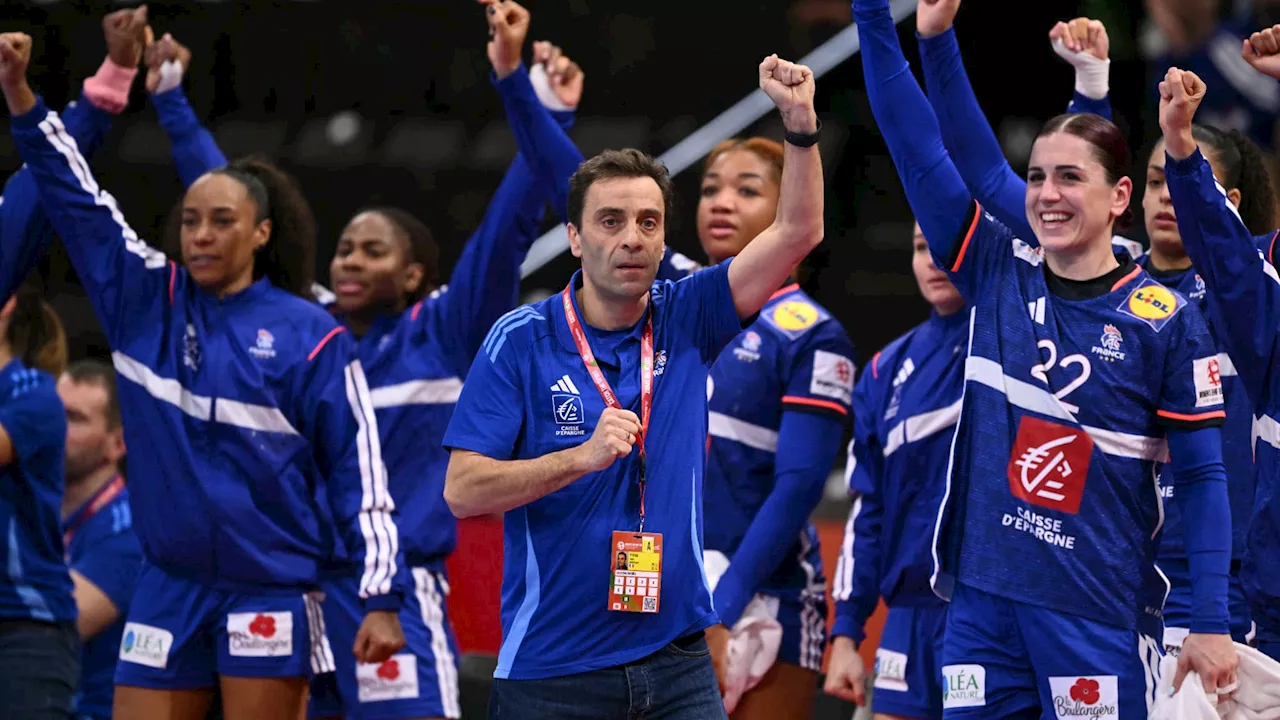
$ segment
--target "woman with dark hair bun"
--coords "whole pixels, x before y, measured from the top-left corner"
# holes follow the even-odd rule
[[[243,161],[199,177],[183,196],[179,234],[181,265],[147,244],[126,223],[113,197],[99,186],[59,118],[28,87],[25,75],[32,46],[28,35],[0,35],[0,84],[11,113],[13,136],[111,345],[128,447],[147,460],[131,464],[132,509],[146,562],[138,583],[148,589],[129,605],[117,673],[113,715],[118,718],[202,718],[217,684],[228,720],[295,716],[301,711],[307,679],[326,659],[314,590],[322,567],[342,552],[358,574],[364,617],[352,650],[362,662],[382,662],[405,644],[397,616],[402,597],[399,543],[369,391],[352,340],[329,315],[307,298],[316,231],[309,209],[291,179],[264,161]]]
[[[1188,516],[1187,547],[1193,596],[1190,629],[1178,661],[1175,689],[1192,669],[1209,692],[1233,688],[1238,661],[1230,635],[1227,605],[1231,521],[1220,429],[1225,415],[1215,347],[1199,308],[1111,248],[1114,226],[1129,210],[1128,150],[1117,127],[1096,115],[1067,115],[1048,121],[1032,145],[1024,208],[1038,247],[1018,237],[975,202],[944,147],[937,121],[903,54],[887,0],[854,0],[854,14],[863,42],[863,66],[870,103],[931,253],[972,307],[964,392],[946,492],[935,526],[933,588],[949,601],[943,652],[944,718],[1023,717],[1051,712],[1084,715],[1102,708],[1121,717],[1145,717],[1159,682],[1160,607],[1167,589],[1155,565],[1163,508],[1155,470],[1168,457],[1178,483],[1174,499]]]

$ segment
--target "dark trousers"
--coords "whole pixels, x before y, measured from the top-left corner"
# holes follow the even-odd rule
[[[81,649],[78,632],[74,623],[50,623],[20,620],[0,620],[0,720],[66,720],[72,717],[72,707],[80,676]]]

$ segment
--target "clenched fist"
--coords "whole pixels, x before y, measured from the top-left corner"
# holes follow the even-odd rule
[[[961,0],[918,0],[916,17],[917,23],[917,31],[920,36],[926,38],[942,34],[952,26],[960,5]]]
[[[167,84],[181,84],[181,76],[190,66],[192,55],[191,51],[167,33],[157,42],[152,42],[153,37],[151,29],[147,27],[147,41],[144,56],[147,69],[145,84],[148,92],[154,94],[158,92],[166,73],[176,72],[177,77],[170,80]],[[171,70],[165,71],[165,64],[170,62],[175,63]]]
[[[1068,22],[1058,22],[1050,31],[1049,38],[1058,53],[1070,61],[1070,57],[1057,49],[1057,41],[1061,41],[1063,49],[1070,53],[1086,53],[1100,60],[1107,60],[1109,53],[1109,39],[1104,25],[1099,21],[1080,16]]]
[[[1243,41],[1242,56],[1249,64],[1259,71],[1273,78],[1280,79],[1280,25],[1274,26],[1254,33],[1247,39]]]
[[[609,468],[617,459],[625,457],[631,453],[641,431],[641,425],[638,417],[631,411],[606,407],[602,413],[591,437],[579,447],[584,456],[587,472],[598,472]]]
[[[134,9],[124,9],[107,14],[103,20],[103,30],[110,60],[118,66],[125,68],[136,68],[141,62],[148,20],[148,7],[144,5]]]
[[[578,64],[563,53],[560,47],[546,41],[538,41],[533,44],[533,63],[535,68],[541,67],[546,79],[547,85],[559,106],[553,109],[575,109],[581,101],[584,84],[584,74]],[[540,90],[536,81],[534,90]],[[543,105],[547,105],[546,98]]]
[[[481,5],[485,6],[487,22],[490,30],[490,38],[487,45],[487,54],[498,80],[507,77],[520,66],[523,46],[530,27],[530,12],[514,0],[477,0]]]
[[[1197,147],[1192,135],[1192,123],[1196,110],[1205,96],[1206,87],[1203,81],[1194,73],[1171,67],[1167,72],[1166,77],[1159,85],[1160,100],[1159,113],[1159,123],[1164,135],[1167,153],[1176,159],[1184,159],[1192,154]]]
[[[24,33],[2,33],[0,37],[0,85],[7,89],[13,87],[18,87],[26,82],[26,73],[30,60],[32,48],[32,38]]]
[[[367,664],[383,662],[405,647],[406,643],[397,611],[370,611],[365,616],[357,633],[354,644],[353,651],[358,662]]]
[[[763,60],[759,67],[759,86],[780,110],[786,131],[801,134],[810,134],[817,131],[817,117],[813,107],[816,84],[813,73],[808,67],[780,59],[775,53]]]

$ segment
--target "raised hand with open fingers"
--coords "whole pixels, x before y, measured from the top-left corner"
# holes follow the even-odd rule
[[[118,10],[108,14],[103,19],[103,29],[109,57],[114,64],[125,68],[137,68],[142,59],[144,48],[147,42],[146,32],[148,28],[148,7],[144,5],[137,8]]]
[[[487,22],[490,30],[490,38],[487,45],[487,54],[495,73],[499,79],[505,78],[520,66],[524,43],[528,33],[531,18],[529,11],[514,0],[478,0],[479,4],[485,6]]]
[[[811,69],[803,65],[780,59],[774,53],[763,60],[759,67],[759,81],[760,87],[780,111],[787,132],[810,134],[817,131],[817,117],[814,109],[815,79]]]
[[[941,34],[953,26],[955,17],[958,12],[961,0],[918,0],[916,17],[917,31],[920,36],[926,38]]]
[[[1191,155],[1197,146],[1192,136],[1192,123],[1197,109],[1205,95],[1206,87],[1204,83],[1196,74],[1176,68],[1170,68],[1167,72],[1164,80],[1159,83],[1160,102],[1159,111],[1159,123],[1165,138],[1167,152],[1176,159],[1182,159]]]
[[[1254,33],[1243,41],[1242,56],[1250,65],[1260,72],[1273,78],[1280,79],[1280,24]]]

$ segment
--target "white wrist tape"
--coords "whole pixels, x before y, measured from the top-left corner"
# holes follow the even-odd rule
[[[184,67],[178,60],[166,60],[161,66],[160,71],[160,80],[153,94],[160,94],[171,91],[181,85],[184,72]]]
[[[1075,71],[1075,91],[1094,100],[1100,100],[1107,96],[1109,89],[1109,72],[1110,60],[1101,60],[1087,52],[1077,52],[1067,49],[1062,39],[1055,40],[1052,47],[1055,53],[1072,65]]]
[[[566,111],[576,109],[565,104],[560,100],[551,87],[549,77],[543,64],[539,63],[532,66],[529,72],[530,80],[537,96],[542,104],[549,109],[555,111]]]

